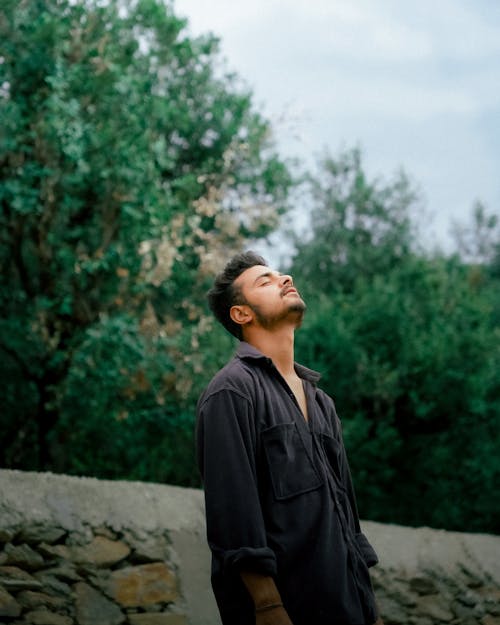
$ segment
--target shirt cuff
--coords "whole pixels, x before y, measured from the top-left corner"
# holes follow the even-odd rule
[[[258,548],[245,547],[238,549],[225,551],[223,557],[223,567],[225,571],[232,569],[243,570],[257,573],[265,575],[275,576],[277,572],[276,558],[274,553],[270,548],[266,547]]]
[[[366,537],[363,533],[357,533],[355,537],[358,548],[368,568],[376,565],[379,561],[378,556]]]

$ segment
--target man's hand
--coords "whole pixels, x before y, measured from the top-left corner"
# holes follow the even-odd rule
[[[256,625],[293,625],[293,624],[282,604],[281,598],[273,577],[251,572],[241,571],[241,577],[254,603],[256,616]]]
[[[285,609],[281,606],[267,610],[256,612],[256,625],[293,625]]]

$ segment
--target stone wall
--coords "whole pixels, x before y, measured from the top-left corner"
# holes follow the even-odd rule
[[[365,523],[365,531],[369,535],[381,558],[382,564],[372,569],[372,578],[378,602],[386,625],[432,625],[437,624],[460,625],[500,625],[500,537],[477,534],[452,533],[424,528],[414,529],[388,525],[373,527],[371,523]]]
[[[205,540],[203,497],[200,491],[160,485],[9,471],[0,471],[0,623],[43,625],[215,625],[220,623],[209,585],[209,555]],[[445,532],[426,528],[415,529],[365,522],[363,528],[379,554],[382,563],[372,570],[373,582],[386,625],[500,625],[500,537]]]
[[[101,481],[96,479],[0,470],[0,623],[43,625],[202,625],[217,625],[219,621],[209,584],[209,554],[205,542],[203,499],[200,491],[161,485],[118,481]]]

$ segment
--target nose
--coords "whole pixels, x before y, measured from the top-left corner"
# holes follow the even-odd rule
[[[293,280],[291,276],[286,274],[282,274],[280,278],[280,285],[283,287],[289,285],[293,285]]]

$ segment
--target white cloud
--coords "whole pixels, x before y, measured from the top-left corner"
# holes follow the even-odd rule
[[[337,89],[327,97],[316,101],[312,99],[308,102],[311,107],[329,110],[333,114],[362,116],[366,114],[379,117],[392,118],[414,122],[425,121],[437,116],[445,114],[452,115],[466,115],[478,113],[481,109],[481,104],[468,90],[452,89],[438,86],[407,83],[403,84],[391,81],[373,79],[359,80],[343,76],[333,81]]]
[[[492,137],[498,137],[497,126],[500,115],[500,6],[495,0],[419,0],[418,4],[396,0],[254,0],[250,3],[227,0],[176,0],[177,13],[189,15],[194,33],[212,31],[222,37],[222,51],[228,59],[228,65],[246,79],[254,92],[256,105],[273,120],[283,150],[309,161],[310,155],[328,144],[333,152],[342,144],[349,146],[360,143],[371,171],[388,175],[401,164],[422,184],[431,211],[440,215],[441,224],[450,216],[466,212],[475,198],[480,197],[493,209],[500,210],[500,150]]]

